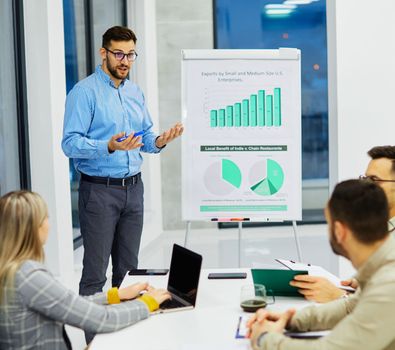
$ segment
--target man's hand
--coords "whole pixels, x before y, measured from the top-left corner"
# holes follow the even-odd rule
[[[129,286],[118,290],[118,294],[121,301],[133,299],[140,295],[141,292],[147,290],[149,286],[148,283],[136,283],[134,284]]]
[[[257,322],[260,323],[264,321],[264,320],[277,321],[280,317],[283,314],[281,313],[268,311],[262,308],[258,310],[257,310],[255,314],[249,319],[246,325],[248,329],[251,329],[252,325]]]
[[[108,143],[108,148],[109,152],[113,152],[117,150],[120,150],[127,151],[141,147],[143,145],[141,142],[141,136],[135,137],[134,138],[134,133],[131,133],[124,141],[118,142],[117,139],[123,137],[125,134],[125,132],[121,132],[111,137],[111,138]]]
[[[257,345],[257,341],[260,335],[264,332],[271,332],[282,333],[291,320],[294,315],[296,311],[295,309],[289,309],[284,313],[280,314],[276,313],[267,312],[266,317],[262,321],[258,321],[258,315],[257,315],[257,320],[251,325],[250,330],[251,346],[252,344],[253,349],[260,349]],[[259,316],[265,316],[262,312]],[[271,317],[274,320],[270,320]]]
[[[308,300],[314,301],[320,303],[324,303],[335,300],[341,297],[345,292],[337,287],[329,281],[326,278],[308,275],[296,275],[289,285],[299,288],[299,292]]]
[[[342,281],[341,282],[342,286],[348,286],[353,288],[356,289],[360,286],[359,285],[358,281],[354,278],[350,278],[350,279]]]
[[[165,146],[165,145],[173,140],[178,137],[182,135],[184,129],[182,124],[180,123],[176,123],[173,127],[166,131],[161,134],[156,140],[156,147],[161,148]]]

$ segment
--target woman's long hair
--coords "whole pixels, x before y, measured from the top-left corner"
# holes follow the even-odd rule
[[[0,198],[0,304],[2,303],[7,292],[13,290],[15,273],[23,262],[29,259],[43,262],[44,256],[43,246],[39,236],[39,229],[48,215],[47,207],[41,196],[36,193],[27,191],[15,191],[7,194]]]

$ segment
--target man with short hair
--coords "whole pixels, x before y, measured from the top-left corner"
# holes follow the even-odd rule
[[[358,272],[356,277],[360,287],[356,293],[348,298],[336,300],[321,306],[313,305],[296,312],[292,309],[282,314],[260,309],[248,323],[253,349],[288,350],[308,350],[355,349],[362,350],[395,349],[395,334],[392,326],[395,313],[395,239],[388,233],[388,204],[384,190],[371,181],[348,180],[338,184],[335,188],[325,210],[325,215],[328,223],[330,244],[335,253],[349,259]],[[307,331],[332,330],[326,337],[314,340],[291,339],[283,334],[285,328],[294,331]]]
[[[395,229],[395,146],[377,146],[368,151],[368,154],[371,158],[366,171],[365,176],[361,176],[361,178],[365,178],[375,182],[383,189],[387,197],[389,208],[389,229],[391,230]]]
[[[366,170],[365,175],[361,175],[360,178],[372,181],[379,185],[385,192],[389,206],[389,214],[388,229],[391,231],[395,230],[395,146],[377,146],[367,151],[371,159]],[[299,292],[304,295],[305,299],[323,303],[328,302],[343,297],[347,297],[347,292],[335,286],[333,283],[322,277],[307,275],[297,275],[290,285],[299,288]],[[341,283],[345,286],[350,286],[354,288],[358,287],[358,282],[354,279],[350,279]]]
[[[94,73],[76,84],[67,96],[65,112],[62,146],[64,153],[74,161],[75,168],[81,175],[79,191],[79,216],[84,248],[83,269],[80,285],[80,295],[91,295],[101,291],[106,281],[106,272],[110,255],[112,259],[112,286],[119,287],[127,271],[137,268],[140,242],[143,224],[143,194],[144,190],[140,172],[143,159],[140,152],[159,153],[166,144],[182,134],[183,128],[180,123],[158,136],[152,130],[152,123],[143,93],[137,85],[127,79],[130,70],[137,57],[136,46],[136,36],[129,28],[116,26],[109,29],[104,33],[100,50],[102,64],[97,67]]]

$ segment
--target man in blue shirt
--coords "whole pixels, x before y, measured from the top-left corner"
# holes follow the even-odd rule
[[[106,281],[106,271],[111,254],[113,267],[112,285],[119,287],[127,270],[137,268],[139,247],[143,223],[143,185],[140,174],[142,159],[140,152],[157,153],[168,143],[182,134],[183,126],[179,123],[159,136],[152,131],[153,124],[147,109],[143,93],[138,86],[127,79],[130,68],[137,57],[135,49],[136,35],[128,28],[116,26],[109,29],[104,33],[102,47],[100,51],[102,62],[94,73],[76,84],[67,96],[65,111],[62,147],[66,156],[73,159],[76,170],[81,174],[79,193],[79,210],[80,224],[84,247],[83,269],[80,285],[80,295],[91,295],[101,291]]]

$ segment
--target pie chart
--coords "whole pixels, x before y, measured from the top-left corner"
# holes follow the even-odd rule
[[[228,159],[221,159],[211,164],[206,170],[204,176],[204,183],[207,190],[211,193],[215,195],[223,196],[227,195],[231,193],[236,189],[240,188],[242,180],[241,172],[238,166],[232,161]]]
[[[251,186],[250,189],[256,194],[262,196],[270,196],[278,192],[281,188],[283,184],[284,180],[284,174],[283,170],[279,164],[275,161],[271,159],[266,160],[255,163],[250,171],[250,175],[249,178]]]

